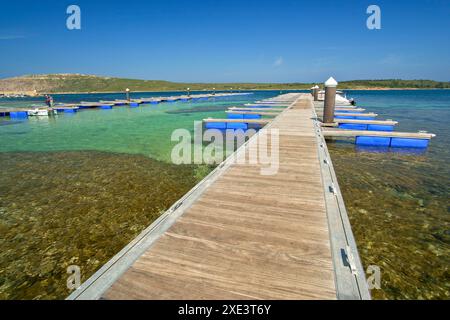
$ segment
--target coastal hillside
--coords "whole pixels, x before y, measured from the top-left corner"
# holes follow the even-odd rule
[[[143,80],[76,74],[50,74],[46,75],[28,75],[19,77],[0,79],[0,92],[32,92],[36,90],[39,93],[61,93],[65,92],[69,93],[88,92],[119,92],[127,88],[133,91],[170,91],[185,90],[189,87],[192,90],[222,90],[239,89],[244,90],[285,89],[308,89],[314,84],[310,83],[182,83],[157,80]],[[390,80],[357,80],[340,82],[340,88],[344,89],[379,89],[400,88],[404,89],[408,88],[413,89],[450,88],[450,82],[440,82],[429,80],[406,80],[392,79]]]

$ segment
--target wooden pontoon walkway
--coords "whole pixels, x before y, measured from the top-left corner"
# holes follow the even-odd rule
[[[191,192],[171,209],[71,295],[68,299],[337,299],[370,299],[356,248],[334,174],[319,127],[314,118],[313,102],[308,94],[287,94],[282,97],[294,102],[263,130],[279,129],[279,171],[273,175],[261,175],[260,169],[266,166],[253,164],[239,165],[226,161]],[[245,153],[254,148],[260,132],[237,151]]]

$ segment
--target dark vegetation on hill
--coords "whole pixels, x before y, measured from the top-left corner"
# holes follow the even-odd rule
[[[0,91],[11,92],[31,91],[35,90],[39,93],[74,92],[120,92],[128,88],[133,91],[183,91],[189,87],[192,91],[201,90],[231,90],[264,90],[273,89],[277,90],[296,89],[308,89],[315,84],[311,83],[181,83],[158,80],[143,80],[86,75],[74,74],[51,74],[47,75],[31,75],[4,79],[0,79]],[[360,80],[344,81],[340,82],[339,88],[346,89],[378,89],[399,88],[403,89],[407,88],[416,89],[450,88],[450,82],[440,82],[429,80],[410,80],[389,79],[385,80]]]

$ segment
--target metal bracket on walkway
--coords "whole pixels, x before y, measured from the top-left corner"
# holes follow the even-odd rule
[[[334,183],[332,183],[329,187],[329,191],[335,195],[337,195],[337,191],[335,185],[334,187]]]
[[[371,298],[364,271],[353,235],[342,195],[340,191],[337,179],[329,153],[325,139],[321,130],[320,134],[314,130],[317,140],[319,161],[321,165],[322,178],[324,186],[325,200],[328,220],[334,268],[337,299],[352,300],[357,299],[368,300]],[[312,114],[316,114],[314,108]]]
[[[346,250],[346,254],[349,266],[353,275],[357,275],[358,274],[357,269],[354,258],[352,251],[349,245],[348,247],[347,245]]]

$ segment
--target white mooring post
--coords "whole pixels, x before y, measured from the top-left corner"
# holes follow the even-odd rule
[[[318,101],[319,90],[320,90],[319,86],[315,85],[313,88],[313,93],[314,101]]]
[[[336,98],[336,93],[338,82],[332,77],[330,77],[325,83],[325,97],[324,101],[323,122],[326,123],[333,123],[334,121],[334,117]]]

